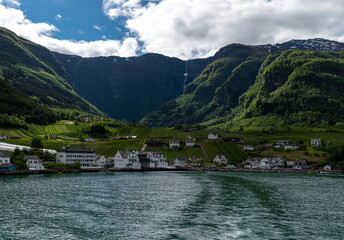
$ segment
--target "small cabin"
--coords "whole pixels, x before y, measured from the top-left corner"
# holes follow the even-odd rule
[[[228,161],[225,155],[216,155],[213,161],[213,162],[218,164],[219,165],[226,165]]]
[[[215,140],[219,139],[219,138],[218,134],[214,133],[210,133],[208,136],[208,139]]]
[[[192,139],[193,140],[189,139],[191,140],[186,140],[186,146],[189,147],[194,147],[196,143],[196,140]]]
[[[42,160],[36,155],[25,155],[24,158],[25,159],[27,163],[26,164],[29,170],[37,171],[38,170],[44,170],[44,166],[42,164]]]
[[[332,169],[330,165],[327,165],[323,167],[323,170],[327,171],[331,171]]]
[[[244,145],[243,148],[245,151],[254,151],[254,146],[250,145]]]
[[[180,146],[180,142],[178,141],[170,141],[169,143],[169,147],[170,149],[175,148],[179,148]]]
[[[313,147],[317,147],[321,146],[321,140],[319,139],[311,139],[311,146]]]
[[[179,167],[185,167],[187,165],[186,158],[184,157],[176,157],[174,160],[174,166]]]

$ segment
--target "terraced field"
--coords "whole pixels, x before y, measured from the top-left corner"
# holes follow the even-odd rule
[[[187,133],[193,138],[197,139],[207,139],[210,132],[211,133],[216,133],[223,138],[224,137],[234,136],[236,134],[232,134],[223,130],[214,129],[212,130],[207,130],[203,129],[205,130],[198,130],[190,132]]]
[[[45,129],[46,132],[48,136],[53,135],[66,135],[68,136],[74,133],[75,134],[79,133],[77,132],[82,130],[80,128],[82,127],[73,124],[69,124],[57,123],[59,124],[54,124],[46,126]]]
[[[152,130],[151,128],[133,128],[130,133],[130,136],[138,136],[140,138],[145,138],[151,134]]]
[[[166,128],[153,128],[150,135],[149,136],[150,139],[170,140],[174,140],[185,141],[187,138],[187,136],[185,132],[178,130],[173,130]]]
[[[147,146],[146,151],[157,151],[162,152],[169,162],[173,162],[173,160],[177,157],[184,157],[188,158],[194,156],[195,156],[200,159],[205,159],[202,149],[199,147],[184,147],[184,149],[180,151],[176,151],[170,150],[166,147],[148,147]]]
[[[208,160],[208,162],[212,162],[216,155],[221,154],[221,155],[225,155],[230,162],[236,164],[247,158],[247,154],[237,145],[234,143],[229,142],[225,142],[218,140],[214,141],[210,141],[204,142],[201,145],[202,149],[205,153]]]

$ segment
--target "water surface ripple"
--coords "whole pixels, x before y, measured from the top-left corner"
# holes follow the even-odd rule
[[[288,174],[222,173],[210,172],[143,172],[141,173],[97,173],[0,177],[0,239],[156,239],[304,239],[343,239],[344,233],[344,176],[324,176]]]

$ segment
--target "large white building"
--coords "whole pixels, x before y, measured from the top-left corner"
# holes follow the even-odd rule
[[[10,154],[6,151],[4,151],[0,150],[0,165],[2,164],[6,164],[10,163]]]
[[[161,152],[152,152],[132,151],[118,151],[115,156],[114,159],[114,167],[120,169],[131,169],[152,168],[167,168],[168,164],[167,160]]]
[[[121,169],[141,169],[141,164],[138,153],[137,151],[133,151],[125,150],[123,151],[121,150],[117,152],[114,158],[114,168]]]
[[[36,155],[25,155],[24,158],[26,161],[27,168],[30,170],[36,171],[37,170],[44,170],[44,166],[42,165],[43,163],[41,159]]]
[[[90,169],[95,168],[101,168],[101,166],[97,164],[96,163],[97,157],[95,151],[92,149],[88,149],[83,147],[79,148],[64,147],[56,153],[56,161],[57,163],[70,164],[75,164],[76,162],[80,162],[80,167],[81,169],[85,169],[90,168]]]
[[[149,165],[150,167],[148,168],[166,168],[168,167],[168,163],[167,160],[161,152],[146,152],[147,156],[148,159],[150,160]],[[142,167],[144,167],[143,165]]]

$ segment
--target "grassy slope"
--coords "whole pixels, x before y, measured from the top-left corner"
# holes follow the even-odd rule
[[[322,52],[294,50],[290,50],[282,53],[277,53],[269,57],[262,66],[257,77],[256,83],[250,87],[248,91],[240,97],[240,104],[226,120],[231,122],[224,126],[229,127],[234,125],[253,126],[297,125],[306,126],[325,126],[343,122],[344,116],[344,106],[342,103],[344,100],[343,88],[344,90],[344,53],[340,52]]]
[[[185,93],[176,99],[172,100],[161,106],[154,111],[145,116],[141,121],[147,125],[152,126],[171,126],[178,123],[184,123],[191,124],[203,122],[216,119],[221,115],[225,115],[228,110],[237,105],[238,97],[248,89],[250,85],[254,83],[255,77],[260,66],[266,57],[268,53],[243,45],[233,44],[219,51],[215,58],[216,60],[209,64],[197,78],[187,85]]]
[[[135,135],[140,137],[138,139],[100,142],[91,143],[87,143],[77,140],[64,140],[63,135],[57,135],[63,137],[56,140],[44,139],[45,135],[49,133],[53,133],[57,134],[62,129],[63,134],[67,136],[77,131],[81,131],[84,138],[91,136],[86,132],[82,132],[90,127],[88,123],[81,123],[77,125],[68,121],[61,121],[53,125],[44,126],[32,124],[29,125],[29,129],[8,129],[0,128],[0,135],[4,134],[8,136],[21,136],[23,139],[15,140],[8,140],[4,142],[29,146],[33,137],[38,137],[43,138],[44,147],[57,150],[66,145],[83,146],[95,149],[97,153],[110,157],[114,156],[118,150],[141,150],[145,143],[149,139],[154,139],[163,141],[167,143],[170,139],[177,139],[184,141],[191,137],[197,139],[197,147],[190,148],[185,146],[181,151],[175,151],[169,150],[167,146],[162,148],[152,147],[145,148],[148,151],[162,151],[171,163],[175,157],[180,156],[190,157],[195,156],[199,158],[206,164],[211,163],[216,154],[225,154],[232,164],[237,164],[247,157],[247,154],[242,151],[238,144],[230,143],[226,143],[221,140],[211,141],[206,138],[210,132],[217,132],[222,138],[228,136],[238,136],[245,139],[245,143],[254,145],[263,144],[272,144],[279,140],[288,140],[291,142],[299,144],[305,150],[293,151],[269,150],[257,153],[261,158],[266,157],[280,156],[286,159],[294,160],[299,158],[303,158],[310,162],[322,162],[326,161],[326,152],[318,149],[309,148],[310,140],[314,138],[319,138],[323,142],[335,145],[344,143],[344,130],[318,129],[294,128],[290,130],[273,128],[273,129],[249,128],[244,132],[239,132],[235,130],[228,132],[220,129],[204,130],[200,130],[186,133],[182,131],[178,131],[165,128],[138,128],[130,126],[120,129],[111,128],[107,137]],[[53,128],[57,132],[51,132]]]
[[[38,102],[50,107],[69,108],[78,109],[83,111],[90,112],[97,114],[101,114],[97,109],[79,96],[74,91],[67,81],[65,80],[66,74],[61,64],[57,61],[55,57],[48,49],[19,37],[10,31],[0,27],[0,79],[4,79],[18,90],[33,98]]]

